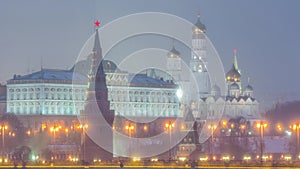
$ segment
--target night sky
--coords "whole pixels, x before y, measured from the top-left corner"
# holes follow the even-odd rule
[[[0,82],[4,83],[15,74],[23,74],[40,70],[41,62],[45,68],[58,68],[63,69],[70,68],[74,63],[81,48],[94,31],[93,23],[97,18],[104,25],[122,16],[139,12],[162,12],[176,15],[194,23],[199,12],[201,16],[201,21],[207,26],[207,34],[221,57],[226,73],[232,65],[233,49],[237,49],[239,66],[242,70],[243,82],[247,84],[247,78],[250,77],[250,82],[254,89],[256,98],[260,101],[261,110],[264,111],[278,101],[300,100],[300,80],[299,75],[300,59],[299,54],[300,36],[300,9],[299,11],[300,1],[296,0],[247,0],[243,1],[237,0],[209,0],[205,1],[197,0],[193,1],[167,0],[163,1],[159,0],[143,1],[139,0],[133,1],[59,1],[0,1]]]

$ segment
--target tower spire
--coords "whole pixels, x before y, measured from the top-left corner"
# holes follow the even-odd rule
[[[92,91],[95,90],[96,85],[95,84],[95,79],[97,78],[96,76],[105,76],[102,63],[103,58],[102,55],[102,50],[100,42],[99,34],[98,29],[100,25],[100,23],[97,19],[94,24],[95,28],[94,45],[92,51],[92,62],[90,71],[88,75],[89,80],[88,89],[88,90]],[[106,83],[105,79],[104,81],[100,82],[102,84],[97,84],[97,86],[103,86],[102,82],[103,83]],[[99,68],[97,67],[98,65],[99,67]],[[106,85],[107,84],[103,85],[106,86]]]
[[[234,67],[241,75],[241,72],[239,68],[238,68],[237,55],[236,57],[237,49],[235,49],[233,50],[234,54],[234,60],[233,61]]]

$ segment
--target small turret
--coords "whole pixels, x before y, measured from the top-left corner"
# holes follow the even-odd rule
[[[253,91],[254,91],[252,86],[249,84],[250,82],[250,78],[248,78],[248,85],[246,86],[244,92],[244,96],[251,97],[252,99],[253,95]]]
[[[220,97],[221,95],[221,90],[219,86],[215,84],[214,84],[211,89],[211,95],[216,97]]]

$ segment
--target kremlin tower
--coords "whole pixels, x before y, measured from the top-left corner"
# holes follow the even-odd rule
[[[110,109],[110,101],[108,101],[108,91],[106,83],[106,76],[104,71],[103,66],[102,48],[101,48],[98,30],[99,24],[99,20],[94,23],[96,27],[94,39],[94,44],[92,54],[92,62],[90,71],[88,75],[88,84],[84,109],[80,114],[80,121],[83,126],[88,126],[83,133],[82,154],[82,160],[88,162],[92,161],[95,158],[108,161],[108,160],[112,160],[113,156],[113,135],[112,126],[114,119],[114,111]]]

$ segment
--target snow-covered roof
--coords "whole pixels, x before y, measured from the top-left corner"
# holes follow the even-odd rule
[[[8,83],[15,81],[46,80],[64,81],[68,81],[72,82],[72,81],[85,83],[88,81],[87,76],[85,76],[80,73],[73,72],[72,70],[51,69],[42,69],[40,71],[25,75],[15,75],[12,79],[8,80]],[[176,86],[173,82],[169,81],[165,81],[162,79],[155,78],[151,77],[146,74],[137,74],[133,75],[129,75],[129,81],[131,86],[141,86],[162,87],[176,87]]]
[[[71,80],[80,81],[87,81],[87,77],[78,73],[74,73],[74,72],[69,70],[51,69],[41,69],[40,71],[25,75],[14,75],[13,79],[8,80],[10,81],[19,80],[58,80],[73,81]]]
[[[130,75],[129,80],[131,86],[135,86],[144,85],[156,87],[165,87],[169,86],[170,87],[174,87],[176,86],[173,82],[169,81],[164,81],[163,79],[159,79],[148,76],[145,74],[136,74],[134,75]]]

